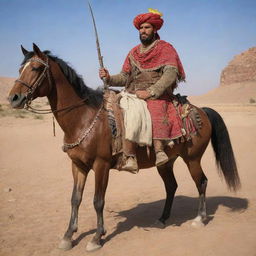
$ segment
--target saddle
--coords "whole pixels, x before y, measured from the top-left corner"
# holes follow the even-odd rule
[[[104,94],[104,107],[107,112],[108,117],[108,121],[112,136],[112,154],[113,156],[123,152],[122,147],[122,141],[123,137],[122,136],[124,133],[123,112],[119,104],[119,103],[121,96],[119,95],[119,91],[113,90],[106,90]]]
[[[170,97],[173,107],[173,111],[179,113],[173,119],[172,121],[175,125],[175,122],[179,124],[181,132],[180,132],[179,136],[177,136],[167,145],[171,146],[177,143],[182,143],[190,140],[192,135],[196,135],[198,130],[201,129],[202,125],[201,119],[199,114],[197,108],[188,101],[186,96],[182,96],[179,94]],[[112,155],[114,156],[119,154],[123,152],[122,145],[123,139],[123,135],[125,130],[123,120],[123,111],[120,106],[119,103],[121,96],[118,91],[112,90],[107,90],[104,94],[104,107],[106,110],[108,115],[109,125],[112,135]]]

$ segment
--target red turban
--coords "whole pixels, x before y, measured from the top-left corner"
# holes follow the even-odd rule
[[[163,20],[159,14],[151,13],[143,13],[145,14],[140,14],[135,17],[133,23],[135,27],[139,30],[140,29],[140,25],[144,23],[149,23],[157,30],[159,30],[162,26],[164,21]]]

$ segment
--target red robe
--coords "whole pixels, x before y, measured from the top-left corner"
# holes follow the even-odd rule
[[[180,81],[185,80],[185,73],[182,64],[176,51],[172,45],[160,39],[153,47],[146,52],[140,53],[140,45],[138,45],[131,50],[125,60],[122,71],[129,74],[132,70],[132,65],[136,65],[141,71],[145,71],[156,70],[162,67],[167,65],[172,66],[177,68],[178,72],[178,80]],[[171,100],[168,95],[164,94],[157,99],[153,100],[147,100],[147,105],[151,116],[153,128],[153,139],[172,140],[181,137],[183,134],[182,129],[183,127],[181,119],[177,110],[173,105]]]
[[[140,45],[138,45],[131,50],[127,56],[125,62],[124,62],[122,71],[126,73],[130,73],[132,68],[131,63],[132,58],[135,62],[136,66],[141,70],[155,70],[167,65],[173,66],[177,68],[179,76],[179,80],[185,80],[185,73],[182,64],[176,51],[172,45],[160,39],[151,49],[146,52],[142,53],[140,51]]]

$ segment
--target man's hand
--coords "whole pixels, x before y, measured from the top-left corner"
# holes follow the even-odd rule
[[[99,70],[99,77],[102,79],[105,77],[107,83],[109,81],[110,77],[108,70],[104,68],[100,69]]]
[[[144,100],[150,98],[151,96],[151,95],[148,91],[144,90],[137,90],[136,93],[137,97]]]

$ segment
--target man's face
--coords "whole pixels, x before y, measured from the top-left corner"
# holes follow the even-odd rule
[[[155,30],[153,26],[149,23],[144,23],[140,25],[139,33],[140,35],[140,39],[142,43],[143,44],[148,45],[152,43],[154,41],[155,37]]]

